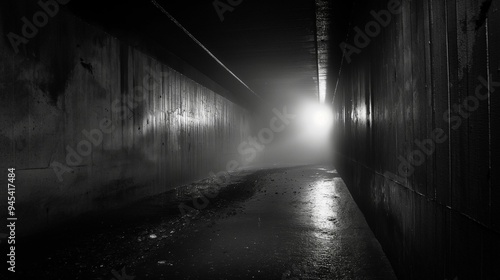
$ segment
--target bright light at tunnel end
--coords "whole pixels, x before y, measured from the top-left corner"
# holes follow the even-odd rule
[[[324,104],[318,104],[317,108],[314,113],[313,118],[313,122],[316,127],[323,129],[328,129],[332,126],[333,122],[333,114],[331,109],[328,105]]]
[[[332,108],[328,104],[322,103],[314,102],[304,104],[304,108],[302,112],[304,129],[307,131],[313,131],[315,136],[319,136],[324,134],[328,132],[332,128],[334,120]]]

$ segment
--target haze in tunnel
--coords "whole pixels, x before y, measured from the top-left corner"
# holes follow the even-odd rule
[[[3,0],[0,5],[0,164],[5,184],[0,190],[0,249],[5,264],[0,273],[1,279],[363,279],[500,279],[500,172],[499,161],[500,1],[492,0],[253,0],[216,0],[202,1],[164,0]]]
[[[317,99],[298,98],[294,103],[281,104],[270,108],[266,106],[262,109],[268,111],[259,113],[257,119],[254,131],[260,145],[256,150],[258,151],[254,161],[249,161],[250,166],[261,165],[276,165],[280,166],[293,165],[320,164],[327,164],[332,162],[331,157],[331,148],[333,128],[333,113],[331,107],[325,104],[321,104]]]

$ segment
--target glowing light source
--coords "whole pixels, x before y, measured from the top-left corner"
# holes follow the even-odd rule
[[[322,139],[324,135],[328,135],[328,133],[331,129],[334,121],[333,114],[332,110],[330,106],[326,104],[321,104],[317,102],[312,103],[303,103],[304,105],[301,117],[302,122],[303,132],[310,135],[310,136],[318,139]]]
[[[319,104],[315,110],[314,110],[312,119],[313,123],[314,126],[319,129],[329,129],[333,123],[333,114],[330,107],[326,105],[322,104]]]
[[[296,133],[286,139],[289,140],[293,139],[293,145],[295,145],[299,148],[292,152],[295,155],[300,154],[300,160],[304,162],[327,162],[329,158],[330,154],[329,152],[332,145],[332,135],[334,131],[334,115],[332,109],[328,104],[320,104],[320,102],[310,100],[303,100],[298,108],[294,128]]]

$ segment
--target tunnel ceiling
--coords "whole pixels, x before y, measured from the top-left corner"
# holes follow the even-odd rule
[[[281,0],[269,1],[242,1],[223,14],[223,21],[215,8],[213,0],[197,2],[178,0],[157,0],[159,4],[179,22],[215,55],[222,62],[254,91],[265,99],[298,95],[318,99],[318,61],[317,44],[320,48],[320,72],[323,78],[326,74],[326,42],[329,36],[323,26],[328,25],[328,17],[325,13],[325,2],[331,2],[336,6],[346,5],[331,1],[317,0],[320,12],[318,26],[320,42],[316,42],[316,0],[288,1]],[[138,40],[156,44],[181,58],[232,92],[247,96],[252,95],[210,57],[170,20],[149,1],[130,0],[124,1],[108,1],[104,3],[94,0],[74,0],[70,6],[73,12],[91,22],[102,26],[105,30],[122,39],[125,38],[136,45]],[[343,10],[339,9],[339,15],[344,14]],[[217,3],[230,3],[223,0]]]
[[[315,30],[315,1],[305,1],[245,1],[223,14],[223,22],[214,6],[212,1],[205,1],[196,5],[194,10],[192,3],[180,0],[174,1],[160,0],[163,6],[218,57],[256,92],[265,96],[276,93],[298,92],[313,96],[317,96],[317,64]]]

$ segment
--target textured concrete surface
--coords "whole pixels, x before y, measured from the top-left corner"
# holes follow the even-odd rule
[[[219,186],[208,181],[203,181],[146,200],[115,212],[101,213],[59,229],[37,239],[22,240],[23,248],[31,248],[29,256],[20,250],[19,275],[26,279],[111,279],[115,273],[122,275],[122,267],[127,275],[142,279],[358,279],[396,279],[389,263],[340,177],[331,166],[304,167],[255,170],[234,174],[228,184]],[[205,208],[181,216],[177,207],[181,203],[193,206],[189,199],[208,189],[215,193]]]
[[[0,126],[0,168],[16,168],[18,190],[16,196],[19,220],[18,235],[27,234],[31,231],[52,226],[90,210],[105,210],[208,176],[210,172],[225,171],[227,161],[241,159],[236,148],[249,133],[247,111],[154,58],[83,22],[62,9],[26,44],[21,44],[17,55],[6,36],[0,42],[0,111],[2,115]],[[29,1],[3,1],[0,8],[0,28],[5,35],[11,32],[21,34],[23,16],[33,15],[40,7]],[[7,200],[1,200],[0,205],[5,210]],[[4,198],[7,189],[1,187],[0,193]],[[176,64],[187,69],[190,65]]]
[[[437,0],[407,1],[400,1],[401,13],[391,14],[388,22],[376,32],[374,25],[380,25],[371,11],[387,14],[388,1],[359,1],[353,10],[354,15],[347,43],[356,46],[355,40],[362,41],[355,27],[364,30],[368,25],[375,34],[358,53],[350,53],[351,64],[345,60],[334,103],[337,115],[338,169],[392,263],[398,276],[404,279],[500,279],[500,247],[499,130],[500,32],[500,1],[466,0],[441,1]],[[332,76],[334,86],[337,80]]]

